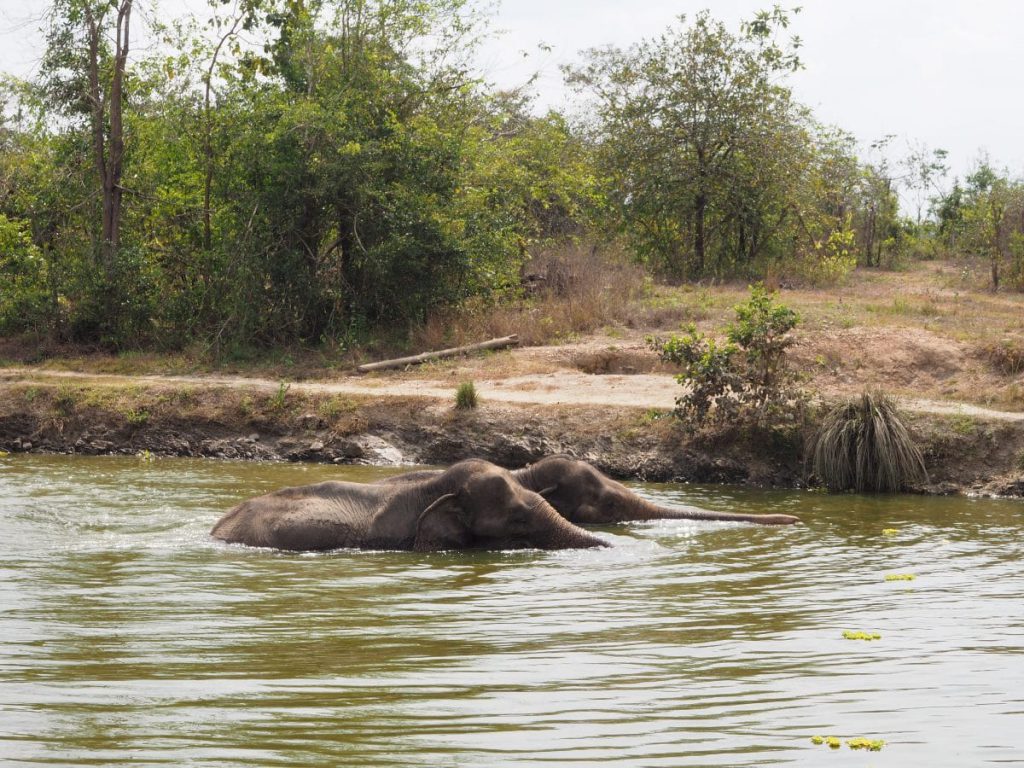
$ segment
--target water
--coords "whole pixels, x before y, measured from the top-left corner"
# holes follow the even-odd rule
[[[639,486],[650,497],[714,508],[800,514],[807,525],[786,529],[675,521],[612,527],[600,532],[616,546],[600,551],[432,554],[345,552],[317,555],[280,554],[217,544],[206,533],[222,512],[243,498],[279,487],[333,478],[373,480],[389,470],[201,461],[17,456],[0,459],[0,763],[5,765],[382,766],[847,766],[961,766],[1024,762],[1024,502],[950,498],[868,498],[682,486]],[[885,739],[882,752],[832,751],[809,741],[814,734]],[[881,641],[843,640],[843,630],[878,632]],[[914,573],[914,582],[885,582],[890,573]]]

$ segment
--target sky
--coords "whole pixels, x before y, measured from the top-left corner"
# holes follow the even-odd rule
[[[788,32],[801,37],[804,69],[790,79],[796,98],[811,107],[819,120],[848,130],[861,141],[865,152],[872,141],[894,133],[890,153],[898,157],[918,145],[949,150],[952,171],[963,176],[984,153],[1015,176],[1024,175],[1024,101],[1020,88],[1024,73],[1024,1],[1015,0],[804,0]],[[692,15],[705,8],[733,28],[773,0],[704,0],[700,2],[653,0],[504,0],[492,23],[501,34],[482,49],[479,62],[485,77],[501,87],[517,86],[537,72],[536,91],[540,107],[565,107],[572,95],[563,87],[560,66],[578,61],[579,50],[610,44],[623,47],[661,32],[681,14]],[[0,0],[0,70],[24,76],[32,71],[39,59],[39,18],[50,3],[33,0]],[[205,7],[201,0],[162,0],[164,8]],[[538,50],[540,43],[551,47],[549,53]],[[781,3],[787,8],[800,2]]]

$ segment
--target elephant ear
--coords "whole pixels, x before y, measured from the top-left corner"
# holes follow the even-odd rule
[[[449,493],[440,497],[431,504],[419,515],[413,549],[417,551],[424,551],[461,548],[467,546],[471,539],[469,525],[456,493]]]

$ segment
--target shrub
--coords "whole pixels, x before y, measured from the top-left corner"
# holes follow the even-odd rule
[[[985,348],[984,352],[990,364],[998,373],[1008,376],[1014,376],[1024,372],[1024,345],[1010,340],[1005,340],[1000,343],[992,343]]]
[[[894,400],[883,393],[864,393],[858,398],[850,400],[836,407],[826,415],[811,442],[810,451],[814,473],[830,491],[853,490],[857,492],[897,492],[911,484],[928,480],[922,455],[899,416]]]
[[[458,409],[475,409],[478,405],[478,396],[473,381],[467,381],[460,384],[456,391],[455,398],[455,407]]]
[[[660,355],[662,360],[681,366],[682,372],[675,378],[689,390],[676,399],[676,415],[691,426],[699,426],[706,421],[720,422],[730,419],[750,420],[760,426],[793,419],[802,412],[805,396],[796,386],[796,378],[788,368],[786,354],[793,341],[789,334],[800,318],[786,305],[776,304],[772,293],[760,285],[754,285],[748,301],[735,307],[736,321],[727,328],[727,343],[720,344],[701,333],[691,323],[686,336],[666,339],[648,338],[648,342]]]
[[[49,301],[47,293],[47,265],[39,250],[31,241],[28,223],[9,219],[0,213],[0,332],[41,331],[48,323]]]
[[[149,413],[144,409],[129,409],[124,412],[125,419],[129,425],[136,426],[140,426],[146,424],[149,418]]]
[[[286,407],[287,395],[292,385],[284,381],[280,381],[277,392],[270,398],[270,408],[275,411],[281,411]]]

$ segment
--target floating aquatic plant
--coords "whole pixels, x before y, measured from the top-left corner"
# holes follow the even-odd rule
[[[913,574],[906,573],[900,574],[889,574],[885,575],[885,581],[889,582],[902,581],[912,581],[917,577]]]
[[[858,750],[865,749],[871,751],[880,751],[885,744],[885,740],[874,740],[863,737],[858,737],[847,740],[847,744],[851,749]]]
[[[870,633],[868,632],[847,630],[843,632],[843,638],[850,640],[862,640],[869,641],[881,639],[881,635],[877,633]]]
[[[831,749],[838,749],[841,745],[841,740],[839,737],[831,736],[828,737],[817,735],[811,738],[811,742],[817,745],[827,744]]]
[[[886,742],[883,740],[874,740],[863,737],[856,737],[847,740],[847,745],[854,750],[859,750],[880,751]],[[816,745],[826,745],[832,749],[840,749],[842,741],[839,737],[831,736],[828,737],[818,735],[811,737],[811,742]]]
[[[886,528],[882,530],[882,534],[886,536],[893,536],[898,534],[899,530],[895,528]]]

